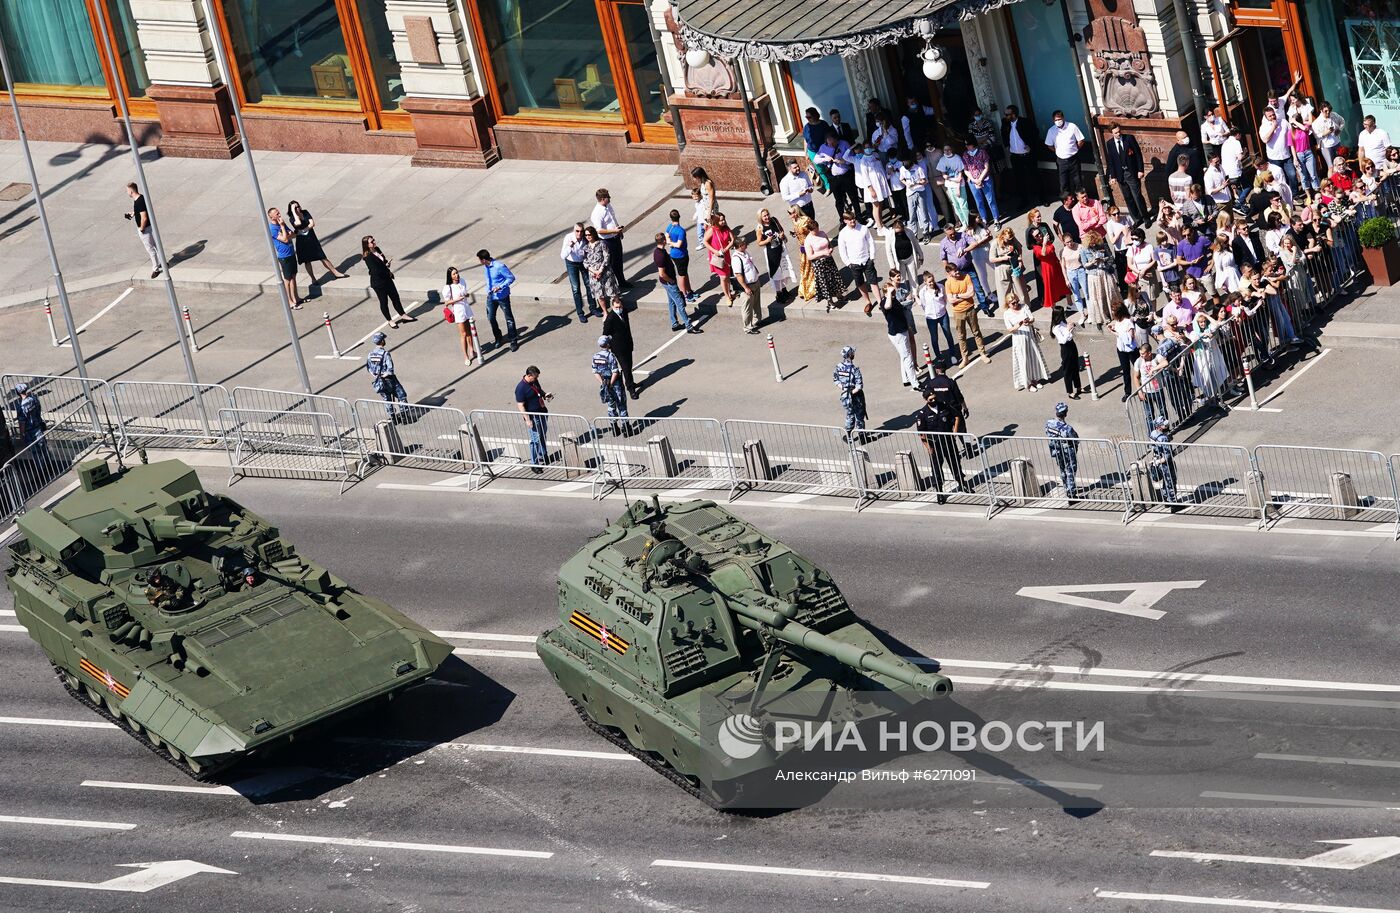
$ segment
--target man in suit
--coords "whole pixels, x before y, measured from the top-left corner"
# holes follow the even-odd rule
[[[842,119],[839,109],[833,107],[829,112],[829,132],[834,132],[840,140],[853,145],[857,137],[854,127]]]
[[[1007,151],[1010,170],[1011,184],[1015,191],[1018,201],[1023,208],[1028,208],[1039,202],[1037,190],[1037,151],[1040,144],[1039,139],[1042,135],[1030,118],[1021,116],[1016,106],[1009,105],[1005,108],[1001,129],[1003,148]]]
[[[603,331],[605,336],[610,338],[612,354],[617,358],[621,371],[622,379],[631,398],[635,399],[639,397],[639,388],[633,377],[633,364],[634,342],[629,322],[622,300],[620,297],[613,299],[604,322]]]
[[[1250,228],[1244,217],[1236,215],[1233,223],[1234,237],[1231,243],[1232,252],[1237,268],[1242,269],[1245,265],[1259,267],[1265,256],[1265,248],[1258,238]]]
[[[1123,133],[1120,126],[1114,125],[1111,129],[1105,148],[1107,172],[1111,182],[1117,188],[1125,205],[1137,225],[1149,222],[1146,202],[1143,197],[1141,182],[1145,174],[1145,168],[1142,153],[1137,139],[1133,135]]]

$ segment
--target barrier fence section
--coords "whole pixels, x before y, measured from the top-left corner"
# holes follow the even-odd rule
[[[14,390],[21,382],[27,386],[26,395],[37,396],[48,431],[70,430],[102,433],[108,426],[107,408],[111,390],[106,380],[65,376],[12,374],[0,374],[0,389],[3,393],[5,413],[12,416],[16,413],[16,405],[20,397]]]
[[[980,439],[989,518],[998,506],[1027,505],[1046,507],[1080,504],[1093,508],[1110,508],[1128,512],[1127,475],[1114,444],[1108,440],[1084,438],[1067,439],[1046,437],[990,435]],[[1068,505],[1042,502],[1064,500]]]
[[[1148,440],[1125,440],[1117,443],[1120,459],[1127,472],[1127,497],[1134,512],[1204,508],[1201,512],[1216,516],[1255,518],[1263,516],[1263,496],[1249,451],[1245,448],[1225,445],[1161,443]]]
[[[382,399],[359,399],[352,404],[366,456],[383,463],[406,467],[465,472],[470,471],[471,463],[464,448],[464,429],[467,424],[467,415],[460,410],[452,407],[409,404],[398,408],[396,418],[392,421],[387,417]]]
[[[1254,448],[1254,464],[1261,474],[1266,511],[1260,521],[1291,517],[1395,524],[1400,530],[1400,508],[1393,462],[1378,451],[1291,446],[1261,445]]]
[[[472,410],[468,416],[463,448],[473,479],[473,488],[495,477],[534,477],[557,482],[574,481],[593,484],[600,470],[600,460],[594,445],[596,430],[584,416],[560,413],[523,413],[517,410]]]
[[[703,490],[732,490],[735,474],[723,426],[718,420],[703,418],[632,418],[620,424],[614,418],[600,417],[593,420],[595,452],[598,456],[603,481],[610,486],[638,482],[653,487],[676,487]]]
[[[347,482],[358,478],[359,449],[349,446],[352,437],[344,433],[336,416],[328,412],[275,410],[246,408],[225,408],[218,412],[221,434],[230,463],[230,484],[245,476],[291,477],[340,481],[342,493]]]
[[[332,433],[338,450],[352,452],[359,458],[363,451],[363,444],[356,423],[354,411],[346,399],[332,396],[247,387],[235,387],[231,392],[232,408],[242,411],[266,414],[266,425],[275,426],[283,415],[288,416],[288,435],[305,434],[324,446],[330,446]],[[300,420],[299,415],[329,415],[334,421],[334,429],[313,422],[310,426]],[[299,445],[308,441],[298,440]]]
[[[726,420],[723,425],[734,473],[730,493],[730,501],[749,489],[797,494],[860,498],[861,487],[855,476],[852,444],[843,427],[740,420]]]
[[[157,447],[176,449],[199,449],[223,445],[218,419],[219,410],[233,407],[233,401],[227,389],[221,385],[166,382],[141,382],[119,381],[111,384],[116,430],[126,448]]]
[[[8,522],[42,499],[79,462],[104,446],[115,448],[115,441],[105,428],[93,430],[83,422],[71,423],[54,423],[35,440],[20,449],[0,469],[0,520]],[[78,403],[73,412],[87,412],[86,403]]]
[[[860,485],[861,501],[888,500],[943,503],[947,502],[986,505],[990,499],[977,439],[970,435],[947,432],[925,433],[913,431],[874,431],[861,436],[853,452],[856,478]]]

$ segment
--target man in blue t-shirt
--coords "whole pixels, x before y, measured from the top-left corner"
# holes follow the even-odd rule
[[[302,300],[298,294],[296,282],[297,266],[293,240],[295,233],[285,222],[280,210],[274,207],[268,210],[268,229],[274,247],[280,273],[280,277],[285,287],[289,302],[293,308],[301,308]]]
[[[544,391],[539,381],[540,368],[532,365],[527,367],[522,378],[516,385],[515,399],[529,433],[530,460],[533,472],[537,474],[543,472],[542,466],[548,462],[546,440],[548,417],[547,402],[554,396]]]
[[[691,287],[688,275],[689,257],[687,231],[681,224],[679,210],[671,209],[668,215],[670,220],[665,232],[667,239],[667,252],[671,259],[674,269],[677,286],[687,302],[692,304],[696,302],[698,297]]]

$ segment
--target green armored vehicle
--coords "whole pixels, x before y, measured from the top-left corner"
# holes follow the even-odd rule
[[[276,528],[228,498],[204,491],[195,472],[177,460],[112,470],[105,461],[92,460],[77,467],[81,487],[50,509],[22,514],[7,579],[18,619],[46,652],[67,690],[197,779],[205,779],[244,758],[289,743],[310,725],[324,723],[378,698],[387,699],[429,676],[452,652],[451,646],[377,599],[360,594],[342,580],[302,558]]]
[[[663,507],[654,496],[650,503],[638,501],[563,566],[558,578],[560,625],[538,638],[537,651],[588,727],[634,755],[696,797],[717,808],[766,807],[759,791],[785,756],[771,735],[780,720],[819,720],[860,726],[887,719],[951,691],[951,682],[892,653],[853,613],[844,596],[825,572],[711,501],[696,500]]]

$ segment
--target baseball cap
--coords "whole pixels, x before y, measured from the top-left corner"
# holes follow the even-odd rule
[[[371,337],[371,341],[375,344],[382,344],[387,340],[387,336],[382,332],[376,332]]]
[[[599,347],[606,347],[610,345],[611,339],[609,335],[601,335],[596,342]]]
[[[1061,401],[1056,404],[1054,411],[1057,416],[1062,416],[1068,413],[1069,408],[1067,403]]]

